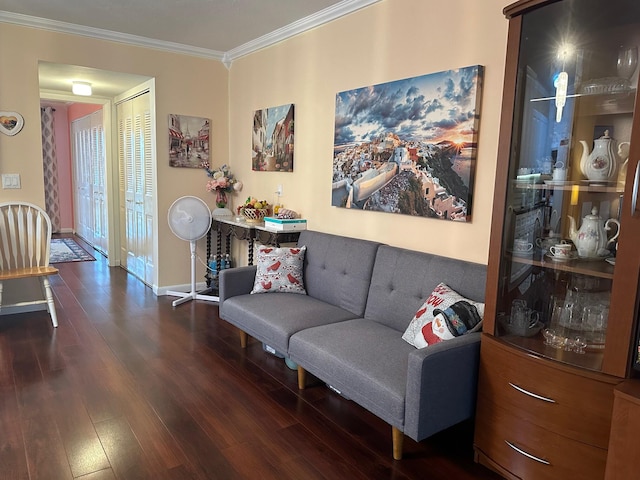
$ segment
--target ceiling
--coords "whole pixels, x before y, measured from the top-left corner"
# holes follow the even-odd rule
[[[9,23],[79,35],[221,60],[228,68],[234,59],[368,6],[381,0],[109,0],[100,2],[83,0],[0,0],[0,24]],[[70,93],[72,79],[92,82],[94,97],[111,98],[143,82],[149,78],[120,73],[102,71],[84,67],[40,62],[39,68],[40,90],[46,92]]]
[[[19,23],[106,38],[116,41],[152,45],[163,48],[220,58],[242,52],[244,48],[258,47],[271,37],[277,41],[284,35],[290,35],[337,18],[374,3],[380,0],[109,0],[105,1],[69,0],[0,0],[0,22]]]

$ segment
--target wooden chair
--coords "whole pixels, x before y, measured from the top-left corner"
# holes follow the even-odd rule
[[[59,272],[56,268],[49,266],[51,231],[51,221],[46,212],[38,206],[24,202],[0,203],[0,308],[2,308],[3,281],[33,277],[39,277],[44,295],[44,300],[27,301],[10,305],[15,306],[33,305],[46,303],[54,327],[58,326],[55,306],[48,276]]]

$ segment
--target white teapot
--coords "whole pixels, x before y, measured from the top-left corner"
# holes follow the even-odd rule
[[[586,178],[591,181],[609,181],[613,180],[616,174],[617,166],[617,156],[614,150],[614,141],[609,135],[609,131],[606,129],[604,135],[598,139],[594,140],[594,147],[593,151],[589,153],[589,148],[586,141],[580,140],[583,150],[580,165],[581,171]]]
[[[573,242],[577,249],[579,257],[588,259],[603,258],[610,255],[607,245],[617,239],[619,234],[620,224],[616,219],[609,219],[603,224],[602,219],[598,214],[598,209],[594,206],[590,214],[584,217],[579,230],[576,230],[576,223],[574,217],[568,216],[570,223],[569,237]],[[616,234],[610,239],[607,238],[607,231],[611,230],[610,224],[615,224],[617,228]]]

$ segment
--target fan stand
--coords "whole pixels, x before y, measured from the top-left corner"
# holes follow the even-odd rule
[[[196,240],[190,240],[191,262],[191,290],[189,293],[174,291],[167,291],[166,295],[182,297],[172,302],[172,306],[174,307],[191,300],[201,300],[219,303],[219,296],[205,295],[205,293],[212,291],[212,288],[208,288],[200,292],[196,292],[196,281],[195,277],[196,265]]]

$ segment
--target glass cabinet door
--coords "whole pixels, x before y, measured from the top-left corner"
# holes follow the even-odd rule
[[[495,334],[515,345],[553,359],[593,370],[601,369],[610,318],[609,314],[621,220],[621,209],[627,200],[623,196],[628,175],[627,166],[632,137],[633,110],[638,82],[638,50],[640,43],[640,10],[635,1],[621,0],[569,0],[551,4],[522,16],[516,99],[503,236]]]

